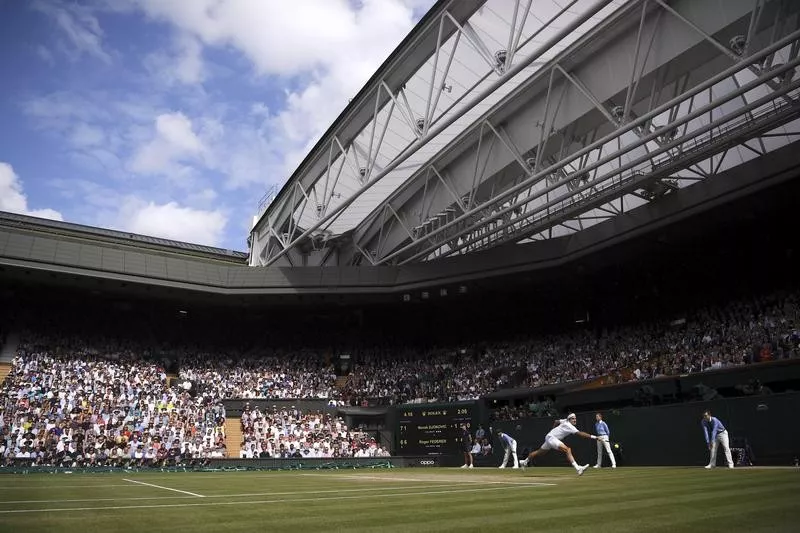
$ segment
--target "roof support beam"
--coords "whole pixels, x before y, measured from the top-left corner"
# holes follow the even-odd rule
[[[587,85],[583,81],[584,75],[578,76],[568,63],[557,58],[552,67],[536,74],[531,84],[537,83],[542,92],[537,95],[538,103],[529,103],[531,111],[498,114],[511,124],[503,129],[512,131],[511,139],[527,163],[532,156],[542,161],[534,172],[538,179],[530,179],[530,171],[520,167],[515,157],[506,158],[502,166],[495,163],[490,171],[495,176],[481,184],[485,194],[491,186],[490,202],[469,203],[469,209],[452,221],[435,229],[428,237],[436,239],[436,244],[451,242],[455,235],[462,235],[469,231],[466,226],[501,219],[496,213],[509,211],[509,205],[522,209],[522,214],[528,215],[530,201],[526,201],[529,194],[536,194],[535,200],[550,205],[550,194],[566,184],[542,188],[542,180],[554,172],[575,172],[577,168],[592,173],[585,188],[572,187],[573,196],[592,196],[600,165],[586,167],[589,151],[614,150],[609,146],[604,146],[613,140],[620,143],[612,158],[620,160],[614,164],[619,168],[625,160],[625,153],[636,159],[641,151],[651,166],[656,155],[667,151],[655,152],[655,148],[677,138],[691,139],[688,122],[674,119],[686,112],[687,106],[693,113],[698,104],[693,100],[701,93],[708,90],[717,83],[759,62],[785,47],[793,47],[795,40],[788,36],[776,42],[769,39],[770,26],[760,26],[757,35],[758,46],[753,46],[759,51],[746,58],[738,56],[736,64],[727,68],[725,64],[731,57],[725,53],[722,59],[707,47],[705,38],[674,17],[660,14],[660,9],[654,1],[641,4],[641,9],[652,9],[647,19],[647,31],[641,31],[641,12],[635,11],[635,21],[628,36],[632,58],[634,49],[639,48],[640,62],[630,66],[630,59],[626,63],[624,80],[618,93],[609,102],[607,92],[601,96],[593,88],[585,93],[578,89],[578,85]],[[573,109],[576,100],[560,95],[559,89],[563,89],[565,83],[557,83],[556,65],[569,74],[576,83],[570,82],[572,90],[591,103],[591,111],[605,118],[606,126],[595,120],[594,131],[598,131],[597,140],[575,151],[577,131],[562,118],[555,122],[563,112],[560,108]],[[750,24],[753,2],[742,0],[732,4],[726,19],[720,19],[710,4],[701,4],[700,16],[708,16],[703,26],[711,24],[715,33],[746,31]],[[663,43],[656,46],[656,33],[674,38],[675,33],[670,31],[685,26],[682,31],[693,39],[693,43],[703,49],[706,55],[701,58],[679,43],[672,43],[672,49],[665,52]],[[422,246],[401,241],[402,234],[396,233],[395,251],[380,260],[385,263],[404,262],[413,255],[417,261],[426,257],[415,252]],[[630,92],[630,110],[639,113],[630,115],[628,120],[621,124],[619,120],[609,121],[608,114],[600,111],[599,106],[607,110],[615,102],[623,105]],[[465,184],[467,156],[462,156],[456,168],[453,156],[445,152],[441,157],[448,161],[449,175]],[[475,147],[486,141],[479,133],[471,145],[453,146],[466,154],[470,154],[469,179],[473,181],[475,173]],[[679,71],[668,61],[670,52],[678,60],[685,62],[697,58],[696,70]],[[390,199],[395,208],[414,211],[411,194],[405,194],[407,206]],[[541,112],[535,135],[530,135],[530,125],[537,114],[532,111],[534,106]],[[697,3],[675,2],[694,15],[698,15]],[[635,87],[641,85],[649,86],[652,82],[653,92],[649,95],[638,95]],[[778,78],[778,71],[771,76],[761,72],[761,86]],[[371,235],[358,230],[353,235],[362,242],[367,242]],[[520,94],[524,93],[533,98],[527,81],[520,85]],[[561,144],[560,154],[549,164],[543,161],[558,149]],[[671,153],[680,153],[684,148],[681,143],[671,144]],[[794,101],[786,91],[772,92],[785,100]],[[597,62],[608,65],[608,58],[595,57]],[[785,15],[797,18],[797,5],[793,11]],[[662,84],[667,70],[673,78]],[[641,143],[631,143],[632,136],[643,139]],[[486,220],[486,211],[496,210],[495,214]],[[525,123],[529,129],[527,133],[521,130]],[[491,111],[485,116],[488,121],[492,115]],[[443,209],[443,203],[432,210]],[[632,74],[634,90],[629,82]],[[666,58],[668,63],[655,62]],[[659,126],[652,124],[657,117]],[[608,155],[602,160],[609,162]],[[540,169],[541,165],[547,166],[545,170]],[[555,128],[550,124],[561,124]]]
[[[747,111],[772,102],[778,98],[800,88],[800,79],[774,93],[768,94],[750,103],[744,108],[725,115],[718,119],[693,131],[688,137],[693,138],[723,125],[740,116]],[[614,172],[600,180],[605,181],[621,175],[624,171],[630,170],[654,156],[665,152],[669,149],[683,145],[689,139],[679,138],[665,145],[652,154],[648,153],[620,167]],[[584,191],[593,184],[587,184],[549,201],[530,215],[525,215],[530,218],[542,209],[569,200],[574,194]],[[630,187],[646,181],[647,175],[638,175],[634,172],[630,174],[630,183],[620,190],[630,193]],[[681,120],[690,120],[705,112],[707,107],[711,110],[739,95],[735,95],[724,101],[710,104]],[[520,205],[514,204],[494,213],[483,223],[496,220]],[[433,251],[429,248],[415,253],[399,263],[403,264],[424,257]],[[780,117],[785,120],[790,120],[797,117],[797,109],[788,108]],[[413,245],[407,245],[386,257],[387,261],[412,248]],[[800,58],[780,68],[781,72],[796,67],[800,64]],[[641,144],[655,138],[661,131],[657,131],[641,140]],[[528,197],[523,202],[529,202],[536,198],[541,197],[543,193],[539,193],[534,198]],[[613,154],[601,161],[606,163],[617,154]],[[767,131],[774,128],[776,123],[770,123]],[[509,239],[504,238],[494,244],[501,244]],[[556,189],[558,185],[547,187],[551,191]],[[599,162],[594,164],[590,167],[601,166]],[[586,207],[592,207],[590,203],[586,203]],[[440,228],[436,231],[442,231],[447,228]],[[764,83],[762,78],[758,83]],[[516,236],[517,240],[523,236]],[[541,230],[529,230],[536,232]],[[723,150],[726,145],[722,144]]]
[[[506,82],[533,63],[557,44],[611,3],[611,0],[600,0],[567,24],[526,57],[500,76],[456,111],[446,115],[429,131],[427,136],[418,139],[396,157],[379,173],[354,194],[335,207],[333,211],[327,214],[290,242],[287,248],[292,248],[316,231],[328,227],[343,211],[388,174],[414,154],[434,137],[442,132]],[[269,212],[267,217],[270,224],[277,224],[287,213],[287,206],[294,212],[294,205],[288,206],[288,202]],[[270,265],[287,252],[285,248],[267,259],[263,264]]]

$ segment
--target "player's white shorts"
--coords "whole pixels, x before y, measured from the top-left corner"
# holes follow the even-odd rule
[[[541,448],[547,450],[556,450],[563,446],[563,442],[557,438],[553,436],[547,435],[545,441],[541,447]]]

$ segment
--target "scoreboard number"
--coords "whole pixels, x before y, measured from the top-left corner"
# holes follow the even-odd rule
[[[407,408],[398,412],[398,455],[446,455],[457,454],[461,452],[464,441],[460,425],[465,425],[468,429],[472,427],[472,419],[475,405],[450,406],[446,408],[436,408],[426,407],[422,409]]]

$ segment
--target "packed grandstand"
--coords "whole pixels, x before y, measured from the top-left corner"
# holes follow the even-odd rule
[[[338,377],[328,349],[284,348],[260,344],[217,346],[213,349],[143,338],[132,323],[121,329],[108,325],[101,336],[93,327],[105,319],[90,312],[78,318],[55,314],[49,327],[27,328],[11,335],[18,346],[0,395],[0,451],[5,465],[22,458],[38,465],[71,466],[137,466],[202,465],[210,459],[227,457],[223,399],[324,399],[331,406],[360,405],[365,398],[387,404],[475,400],[500,389],[529,388],[602,378],[614,383],[710,371],[726,367],[795,358],[800,354],[800,292],[783,288],[746,299],[687,311],[682,319],[636,323],[613,329],[581,328],[544,336],[533,335],[467,347],[463,345],[374,350],[353,347],[356,360],[350,373]],[[328,412],[307,412],[285,407],[261,408],[247,405],[241,416],[240,458],[307,458],[384,457],[390,452],[368,433],[348,428],[342,418]],[[545,402],[515,408],[505,407],[493,414],[497,419],[555,415]]]
[[[249,531],[267,526],[273,531],[560,531],[669,529],[675,531],[796,531],[800,436],[793,423],[800,405],[800,260],[796,244],[800,165],[800,1],[712,0],[417,0],[337,2],[351,8],[344,19],[324,1],[243,12],[244,2],[126,2],[125,10],[84,2],[38,1],[15,21],[10,40],[46,60],[47,77],[16,79],[10,126],[18,134],[3,152],[7,187],[0,187],[0,479],[0,531],[115,531],[145,519],[148,530]],[[120,45],[120,19],[131,16],[173,33],[176,40],[141,31],[156,50]],[[32,21],[44,14],[69,34],[59,50],[17,37],[56,34]],[[139,180],[109,194],[100,185],[128,174],[175,185],[145,190]],[[110,72],[130,62],[159,83],[139,83],[135,67],[119,79]],[[106,60],[96,75],[72,79],[83,61]],[[337,42],[309,55],[305,49],[327,31]],[[415,25],[381,64],[393,37],[401,37],[405,17]],[[271,94],[276,78],[292,78],[293,91]],[[91,175],[71,177],[65,157]],[[145,88],[145,105],[123,93]],[[72,75],[56,72],[66,51]],[[16,115],[45,125],[29,132]],[[230,59],[251,74],[231,76]],[[132,4],[169,4],[157,13]],[[247,26],[272,40],[247,39]],[[117,105],[98,105],[118,88]],[[324,31],[301,31],[317,19]]]
[[[781,229],[794,219],[790,192],[764,202],[759,225],[741,217],[708,227],[702,235],[677,230],[658,239],[644,238],[642,246],[618,249],[554,273],[470,284],[468,292],[413,302],[316,301],[286,304],[208,297],[200,299],[156,288],[148,292],[133,292],[131,287],[22,273],[0,271],[0,367],[9,373],[0,387],[0,465],[19,463],[56,466],[201,467],[220,459],[313,458],[319,460],[378,458],[397,453],[391,420],[384,417],[385,428],[360,422],[351,412],[410,404],[476,401],[488,408],[475,424],[561,415],[566,406],[556,398],[566,387],[592,383],[612,392],[626,383],[653,383],[783,365],[800,356],[800,292],[796,284],[797,260]],[[744,371],[726,395],[764,394],[772,388],[748,381],[759,372]],[[488,430],[480,442],[480,455],[497,446]],[[774,391],[796,389],[796,381]]]

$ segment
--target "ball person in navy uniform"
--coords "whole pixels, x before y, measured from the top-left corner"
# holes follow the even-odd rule
[[[726,459],[728,468],[734,468],[734,465],[729,444],[729,438],[727,430],[720,420],[712,415],[710,410],[706,410],[703,415],[702,424],[705,439],[710,452],[710,459],[709,464],[704,468],[709,469],[716,467],[716,461],[718,445],[722,445]]]
[[[597,441],[596,445],[597,449],[597,461],[594,468],[601,468],[603,455],[602,454],[604,448],[609,457],[611,462],[612,468],[616,468],[616,460],[611,448],[610,441],[610,430],[607,424],[603,419],[602,413],[596,413],[595,433],[597,437]]]
[[[510,458],[513,458],[513,468],[519,468],[519,462],[517,452],[517,443],[515,439],[509,435],[501,431],[497,431],[496,433],[504,448],[504,456],[503,461],[499,468],[505,468]]]
[[[466,424],[461,424],[461,435],[460,444],[465,460],[465,464],[460,468],[473,468],[472,441],[472,437]]]

